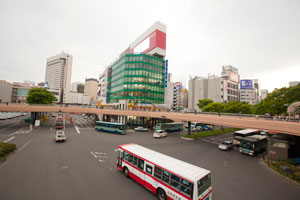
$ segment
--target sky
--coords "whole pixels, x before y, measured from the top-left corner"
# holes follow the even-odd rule
[[[300,0],[161,0],[111,0],[107,1],[99,0],[0,0],[0,80],[6,80],[12,82],[20,82],[27,80],[38,82],[45,81],[46,59],[64,51],[73,55],[72,82],[84,82],[86,78],[98,78],[100,73],[110,64],[135,40],[155,22],[159,21],[167,26],[167,58],[169,62],[169,72],[173,75],[172,82],[182,81],[186,87],[190,76],[208,76],[208,74],[221,76],[222,65],[230,65],[239,69],[240,79],[259,79],[261,88],[271,91],[275,88],[287,87],[289,81],[300,81]]]

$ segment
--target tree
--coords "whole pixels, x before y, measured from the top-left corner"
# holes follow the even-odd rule
[[[207,105],[214,102],[212,101],[214,100],[206,99],[199,99],[197,106],[201,109]]]
[[[29,90],[28,95],[26,99],[26,103],[33,104],[51,104],[55,101],[57,101],[57,98],[48,91],[47,89],[43,88],[33,88]]]
[[[300,86],[299,84],[296,86],[287,88],[285,87],[279,89],[275,89],[272,93],[268,94],[268,96],[258,104],[255,107],[255,113],[260,114],[268,113],[275,114],[286,114],[287,110],[287,106],[285,105],[289,105],[295,102],[300,101]]]
[[[203,107],[202,110],[204,112],[224,112],[224,103],[221,103],[217,102],[215,103],[211,103]]]

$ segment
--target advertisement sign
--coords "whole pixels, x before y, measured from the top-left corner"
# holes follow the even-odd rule
[[[166,50],[166,33],[163,32],[159,30],[156,30],[154,31],[134,47],[130,49],[131,53],[144,53],[148,52],[154,48],[156,47]]]
[[[168,75],[168,60],[166,60],[165,63],[165,87],[167,87]]]
[[[253,89],[253,84],[252,80],[241,80],[240,83],[240,89]]]
[[[230,73],[230,80],[237,83],[239,82],[239,75],[237,73],[231,72]]]

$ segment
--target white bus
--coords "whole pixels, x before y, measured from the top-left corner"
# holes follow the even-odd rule
[[[254,135],[259,134],[260,134],[260,131],[259,130],[249,129],[245,129],[243,130],[235,131],[234,135],[233,136],[233,144],[236,145],[240,145],[240,141],[245,138],[245,137]]]
[[[190,200],[212,200],[211,172],[207,170],[163,154],[136,144],[125,144],[118,147],[119,153],[117,164],[117,166],[124,174],[124,175],[133,179],[155,194],[159,200],[173,199]]]

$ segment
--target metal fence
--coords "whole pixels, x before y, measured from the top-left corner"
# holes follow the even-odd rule
[[[273,160],[266,154],[262,157],[264,161],[269,167],[288,178],[297,182],[300,183],[300,165],[296,165],[291,159],[282,161],[280,160]]]

